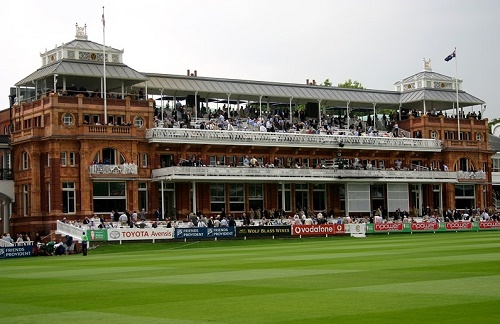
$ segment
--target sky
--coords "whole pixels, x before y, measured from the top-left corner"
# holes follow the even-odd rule
[[[102,13],[104,8],[106,25],[105,32],[105,45],[124,50],[124,63],[140,72],[186,75],[186,70],[197,70],[198,76],[305,84],[307,78],[321,83],[328,79],[335,85],[350,79],[359,81],[366,89],[394,90],[394,83],[423,70],[423,58],[431,59],[432,71],[463,80],[462,89],[487,103],[484,115],[490,119],[500,118],[500,97],[496,84],[500,71],[500,1],[496,0],[353,0],[349,1],[331,0],[156,0],[127,1],[121,0],[87,0],[83,2],[54,0],[49,2],[36,0],[3,0],[0,15],[0,110],[8,107],[9,88],[41,66],[40,53],[75,39],[75,23],[82,27],[86,23],[89,40],[103,43]],[[445,62],[444,58],[455,49],[457,54],[456,61]]]

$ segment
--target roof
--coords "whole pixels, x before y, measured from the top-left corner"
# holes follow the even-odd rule
[[[197,90],[199,95],[227,98],[230,93],[230,99],[237,99],[267,102],[288,102],[292,98],[292,103],[301,103],[321,99],[322,103],[333,104],[345,104],[350,101],[350,107],[359,104],[370,105],[374,103],[398,106],[400,93],[392,91],[360,89],[353,89],[333,87],[294,84],[245,80],[198,77],[174,75],[145,73],[149,79],[137,85],[137,87],[147,87],[149,94],[157,94],[183,96],[194,94]]]
[[[489,141],[491,149],[491,151],[496,152],[500,152],[500,137],[490,134],[489,135]]]
[[[103,49],[103,45],[92,41],[81,39],[74,39],[73,41],[63,44],[64,47],[68,47],[86,50],[91,51],[102,51]],[[107,46],[106,47],[106,51],[109,52],[123,52],[123,50],[119,50],[115,48]]]
[[[402,80],[403,83],[410,82],[418,80],[426,79],[430,79],[442,81],[455,81],[455,79],[449,76],[448,76],[438,73],[430,71],[425,71],[425,70],[405,78]],[[399,81],[394,84],[399,84],[401,81]]]
[[[74,83],[88,87],[93,87],[100,86],[100,80],[103,77],[103,67],[102,63],[96,62],[84,62],[65,59],[39,69],[15,84],[15,86],[32,86],[35,81],[51,77],[47,84],[52,84],[54,75],[65,76],[68,84]],[[109,90],[121,88],[121,80],[125,81],[125,86],[133,85],[148,79],[141,73],[123,64],[117,63],[107,63],[106,70],[107,83]],[[99,79],[97,83],[95,78]]]
[[[422,89],[419,89],[407,91],[401,93],[401,102],[404,106],[408,104],[411,106],[418,103],[418,106],[421,107],[421,102],[425,100],[427,105],[429,102],[429,109],[435,108],[439,110],[452,108],[452,103],[457,103],[457,92],[454,90],[437,89],[426,88]],[[458,91],[458,100],[461,107],[464,107],[484,104],[485,102],[463,91]]]

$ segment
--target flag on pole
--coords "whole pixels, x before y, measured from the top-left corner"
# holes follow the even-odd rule
[[[451,54],[447,56],[444,60],[447,62],[451,60],[455,57],[456,57],[456,50],[454,50]]]
[[[103,28],[105,27],[105,17],[103,12],[102,16],[102,20]]]

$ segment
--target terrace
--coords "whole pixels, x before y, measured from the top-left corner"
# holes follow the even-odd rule
[[[150,143],[181,143],[223,145],[234,145],[236,140],[238,145],[251,146],[278,146],[282,147],[325,148],[337,148],[374,150],[407,151],[440,152],[442,148],[442,141],[431,139],[421,139],[383,136],[358,136],[344,135],[340,130],[332,135],[322,134],[314,134],[271,132],[215,130],[206,130],[183,128],[153,128],[146,131],[146,137]]]
[[[158,169],[152,171],[152,181],[159,181],[163,180],[170,181],[192,181],[215,182],[236,181],[240,180],[260,182],[294,182],[298,181],[321,182],[344,182],[348,180],[352,182],[360,181],[364,182],[368,181],[373,182],[411,182],[454,183],[458,181],[459,177],[458,172],[431,171],[415,170],[372,170],[338,169],[332,168],[324,169],[268,168],[230,167],[187,167],[177,166]]]

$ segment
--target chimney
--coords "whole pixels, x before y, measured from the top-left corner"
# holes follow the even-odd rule
[[[312,84],[315,85],[316,85],[316,81],[314,79]]]
[[[187,72],[187,76],[190,76],[190,70],[188,68]]]
[[[306,85],[309,85],[309,79],[306,79]]]
[[[194,70],[194,76],[197,77],[197,70]]]

